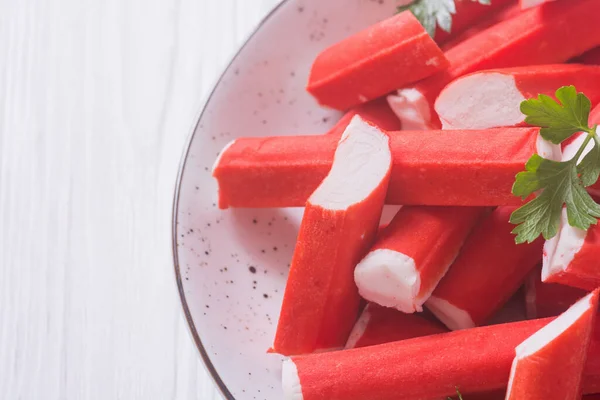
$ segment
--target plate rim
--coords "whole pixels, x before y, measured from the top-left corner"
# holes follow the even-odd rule
[[[221,393],[228,400],[236,400],[229,390],[221,377],[218,373],[205,348],[198,332],[196,329],[186,297],[183,286],[183,282],[179,260],[178,250],[177,227],[179,223],[179,202],[180,198],[182,181],[185,171],[192,143],[195,139],[198,128],[206,110],[222,80],[242,51],[267,21],[269,21],[279,9],[292,0],[280,0],[258,23],[237,50],[221,73],[217,80],[213,85],[209,94],[202,106],[200,112],[196,114],[195,123],[187,136],[182,154],[180,158],[174,191],[171,215],[171,247],[174,270],[176,282],[182,309],[186,320],[189,332],[205,366]]]

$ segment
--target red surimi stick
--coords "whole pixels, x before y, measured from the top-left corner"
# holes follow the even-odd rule
[[[536,318],[542,318],[556,316],[564,312],[578,300],[585,296],[587,292],[581,289],[559,284],[543,283],[541,280],[541,266],[531,272],[525,283],[525,301],[527,318],[533,319]]]
[[[520,5],[523,10],[541,5],[542,4],[552,1],[556,1],[554,0],[520,0]]]
[[[528,159],[536,152],[546,154],[545,141],[538,141],[539,128],[514,128],[508,129],[464,131],[406,131],[390,133],[390,145],[392,152],[392,169],[386,204],[425,205],[487,206],[520,204],[520,200],[511,193],[515,175],[522,170]],[[216,162],[212,172],[219,184],[219,204],[220,208],[235,207],[286,207],[303,206],[308,198],[326,176],[331,166],[338,139],[331,135],[315,136],[297,136],[254,138],[240,138],[227,145]]]
[[[506,396],[507,400],[581,400],[583,374],[588,353],[598,305],[598,290],[583,298],[565,312],[516,347],[516,356],[513,362]]]
[[[561,63],[588,50],[600,45],[600,26],[595,20],[600,10],[600,2],[593,0],[552,2],[523,12],[514,17],[501,22],[462,42],[444,53],[451,64],[448,69],[413,86],[401,89],[397,96],[390,96],[391,105],[403,122],[404,129],[436,129],[441,125],[434,111],[433,104],[440,92],[448,83],[466,74],[486,69]]]
[[[500,390],[507,386],[512,362],[515,356],[515,347],[552,320],[544,319],[489,326],[440,334],[356,349],[294,357],[284,362],[282,375],[285,399],[322,400],[419,400],[442,399],[456,394],[456,386],[467,400],[469,395]],[[595,393],[600,385],[600,351],[600,335],[595,335],[590,346],[584,381],[585,393]],[[595,330],[600,332],[600,323],[596,323]]]
[[[389,179],[391,160],[388,136],[356,116],[344,132],[336,151],[331,171],[307,201],[292,261],[274,344],[272,351],[286,355],[308,353],[319,350],[343,347],[358,315],[360,300],[353,278],[354,267],[372,243],[377,232]]]
[[[375,100],[365,103],[353,108],[343,115],[341,119],[326,133],[328,134],[337,135],[337,137],[341,137],[346,128],[354,116],[358,115],[364,120],[372,124],[385,131],[393,131],[401,129],[401,122],[393,112],[384,98],[380,98]]]
[[[410,11],[406,11],[372,26],[330,47],[317,56],[310,73],[307,89],[321,105],[343,110],[382,96],[398,88],[427,77],[447,67],[448,63],[441,50]]]
[[[460,39],[464,32],[468,31],[482,19],[487,20],[499,14],[499,11],[516,2],[515,0],[496,0],[488,4],[483,4],[477,1],[455,1],[456,12],[453,16],[451,30],[447,32],[438,27],[435,33],[434,38],[436,42],[444,47],[449,43],[454,41]]]
[[[363,347],[424,336],[447,332],[443,325],[420,316],[403,313],[391,308],[383,307],[373,303],[369,303],[365,308],[355,325],[344,348],[349,349]]]
[[[423,305],[457,256],[467,236],[485,209],[473,207],[456,207],[451,209],[444,207],[423,207],[415,206],[401,208],[389,225],[379,236],[370,251],[356,267],[354,275],[361,296],[370,301],[386,307],[391,307],[406,313],[421,311]]]
[[[558,65],[544,65],[482,71],[467,75],[457,79],[444,88],[435,102],[435,109],[441,121],[443,129],[483,129],[496,127],[524,125],[525,116],[520,110],[520,104],[525,100],[542,94],[553,96],[556,90],[562,86],[575,85],[578,90],[586,94],[594,105],[600,101],[600,67],[574,64],[562,64]]]
[[[472,328],[483,324],[510,299],[523,283],[532,269],[541,262],[543,241],[539,240],[531,244],[515,245],[514,236],[511,232],[515,227],[508,221],[515,207],[499,207],[484,218],[475,228],[467,240],[458,257],[426,303],[426,307],[449,328],[453,330]]]

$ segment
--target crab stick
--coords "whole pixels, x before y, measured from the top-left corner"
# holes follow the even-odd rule
[[[538,139],[539,128],[514,128],[479,131],[406,131],[390,133],[390,145],[392,153],[392,171],[386,204],[425,205],[486,206],[520,204],[520,200],[511,193],[515,175],[522,170],[528,159],[535,153],[547,154],[547,143]],[[219,182],[219,207],[288,207],[303,206],[310,195],[324,178],[331,167],[337,140],[333,135],[251,138],[239,138],[227,145],[215,163],[212,174]]]
[[[505,7],[517,2],[514,0],[495,0],[488,4],[483,4],[478,1],[455,1],[456,11],[452,19],[452,24],[450,32],[447,32],[438,27],[435,33],[434,38],[437,43],[444,47],[449,43],[453,42],[460,38],[466,32],[470,30],[473,26],[477,26],[479,21],[486,20],[496,17]]]
[[[331,171],[307,201],[292,261],[274,344],[272,351],[285,355],[309,353],[313,351],[343,347],[358,316],[360,301],[357,289],[353,281],[353,269],[372,243],[377,232],[390,173],[391,158],[388,135],[356,116],[345,131],[336,150]]]
[[[550,317],[559,315],[565,311],[577,301],[586,295],[586,291],[572,287],[558,284],[544,283],[541,280],[541,266],[530,273],[525,284],[525,294],[526,314],[529,319]]]
[[[501,390],[507,386],[512,362],[515,356],[515,347],[549,323],[552,319],[542,319],[503,324],[458,331],[400,341],[362,348],[302,356],[292,357],[284,362],[282,371],[284,399],[323,400],[424,400],[444,398],[455,395],[457,386],[466,400],[469,395]],[[590,348],[585,372],[584,389],[586,393],[595,393],[600,383],[600,335],[595,335]],[[596,332],[600,331],[600,323],[596,323]]]
[[[539,240],[531,244],[515,245],[514,236],[511,232],[515,227],[508,221],[515,207],[500,207],[483,218],[466,241],[458,257],[426,303],[426,307],[451,330],[466,329],[484,324],[497,311],[516,293],[527,277],[530,271],[541,261],[543,241]]]
[[[558,317],[528,338],[516,348],[516,356],[512,365],[506,398],[508,400],[580,400],[582,393],[582,380],[598,305],[598,290],[583,298]]]
[[[391,308],[382,307],[373,303],[369,303],[365,308],[355,325],[346,344],[346,349],[370,346],[385,343],[441,333],[448,331],[442,325],[420,316],[400,312]]]
[[[574,85],[589,98],[594,105],[600,101],[600,67],[574,64],[560,64],[512,68],[482,71],[467,75],[457,79],[444,88],[435,102],[435,109],[441,121],[443,129],[482,129],[498,127],[523,125],[525,117],[520,110],[520,104],[525,100],[542,94],[553,96],[556,90],[563,86]]]
[[[467,236],[485,209],[473,207],[455,207],[455,208],[415,206],[401,208],[389,225],[379,236],[370,251],[356,267],[354,275],[356,284],[362,297],[370,301],[386,307],[391,307],[406,313],[421,311],[423,305],[457,256]]]
[[[470,73],[486,69],[561,63],[588,50],[600,45],[600,25],[596,21],[596,17],[600,11],[600,2],[593,0],[579,0],[577,1],[558,1],[527,10],[512,18],[503,21],[462,42],[444,53],[451,64],[447,70],[421,81],[414,85],[403,88],[395,95],[389,97],[390,104],[402,121],[404,129],[438,129],[441,125],[434,111],[435,100],[444,87],[455,79]]]
[[[372,26],[328,48],[318,55],[311,69],[307,89],[321,105],[340,110],[344,110],[384,95],[394,90],[432,75],[448,67],[448,63],[442,51],[411,12],[405,11]]]
[[[358,115],[364,120],[372,124],[385,131],[393,131],[401,129],[401,122],[393,112],[383,97],[375,100],[365,103],[351,109],[341,117],[341,119],[326,133],[328,134],[337,135],[338,138],[341,137],[344,131],[354,116]]]

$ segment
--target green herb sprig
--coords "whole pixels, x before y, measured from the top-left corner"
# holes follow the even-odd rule
[[[511,193],[524,199],[535,193],[539,193],[535,198],[513,212],[510,222],[517,225],[513,232],[517,243],[534,242],[541,234],[546,240],[554,237],[558,232],[562,210],[566,206],[569,225],[585,230],[597,223],[600,216],[600,207],[589,194],[585,188],[595,183],[600,175],[600,139],[596,131],[597,125],[589,127],[589,116],[592,102],[583,94],[578,92],[574,86],[567,86],[556,90],[556,100],[546,95],[540,95],[536,98],[523,101],[520,106],[522,114],[526,115],[525,123],[542,128],[540,132],[542,138],[556,145],[560,144],[580,132],[587,135],[574,157],[570,160],[560,162],[546,159],[538,155],[533,155],[528,161],[523,172],[518,173]],[[594,143],[593,148],[580,160],[590,142]]]
[[[401,12],[410,10],[421,23],[431,37],[435,36],[436,27],[438,26],[446,32],[450,32],[452,28],[452,17],[456,12],[456,6],[455,1],[475,1],[485,5],[490,5],[492,0],[414,0],[408,4],[397,7],[397,12]]]

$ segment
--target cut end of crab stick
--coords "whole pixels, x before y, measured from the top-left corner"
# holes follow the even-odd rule
[[[516,356],[513,362],[510,375],[506,399],[511,400],[525,399],[566,400],[579,400],[582,393],[582,378],[594,324],[595,317],[598,304],[598,290],[583,298],[554,320],[535,333],[516,348]]]
[[[527,318],[531,319],[538,318],[543,318],[556,316],[564,312],[578,300],[586,295],[586,291],[576,288],[560,284],[544,283],[541,280],[541,266],[530,273],[525,285],[525,297]]]
[[[403,312],[410,313],[417,311],[422,311],[422,306],[428,293],[420,294],[421,280],[414,260],[409,256],[397,251],[386,249],[377,249],[369,253],[358,265],[355,273],[355,277],[362,297],[366,299],[386,307],[392,307]]]
[[[428,34],[412,13],[407,11],[383,21],[336,44],[319,54],[312,67],[307,88],[321,105],[343,110],[382,96],[398,88],[425,78],[447,67],[448,63],[442,51]]]
[[[370,252],[357,266],[355,272],[355,280],[362,297],[377,304],[409,313],[422,310],[422,306],[456,257],[469,232],[482,214],[484,209],[465,207],[448,208],[436,207],[403,207],[397,214],[389,225],[381,234]]]
[[[530,8],[539,6],[543,4],[552,1],[556,1],[554,0],[520,0],[520,5],[523,10]]]
[[[545,242],[542,273],[542,282],[557,283],[588,290],[593,290],[600,286],[600,261],[598,257],[600,250],[600,226],[592,225],[587,231],[571,226],[568,221],[567,211],[563,209],[561,217],[559,230],[557,236]]]
[[[412,314],[406,314],[391,308],[383,307],[373,303],[369,303],[365,308],[356,323],[352,331],[346,344],[346,349],[356,348],[376,345],[396,341],[403,340],[440,333],[447,332],[442,325],[426,318]]]
[[[294,362],[290,359],[283,360],[282,369],[282,386],[285,400],[303,400],[302,388],[299,377],[297,368]]]
[[[512,231],[515,227],[508,221],[515,207],[498,207],[479,222],[467,239],[458,257],[426,303],[426,307],[451,330],[467,329],[484,324],[516,293],[527,277],[529,272],[541,261],[543,240],[539,240],[530,244],[516,245]]]
[[[468,311],[464,310],[444,299],[436,297],[432,295],[427,302],[427,308],[447,327],[452,330],[470,329],[476,327],[477,325],[471,317]]]
[[[432,122],[432,112],[429,100],[416,88],[411,88],[407,89],[400,89],[397,94],[387,96],[388,102],[391,108],[397,116],[402,122],[403,128],[407,130],[427,130],[437,128],[436,124]]]
[[[357,116],[350,123],[343,134],[335,154],[335,159],[329,174],[311,196],[308,201],[312,205],[335,211],[344,210],[363,201],[381,185],[382,179],[389,175],[391,160],[388,137],[376,127],[367,123]]]
[[[377,232],[389,179],[391,160],[388,136],[356,115],[350,123],[339,141],[330,172],[311,196],[306,205],[292,261],[272,351],[285,355],[300,354],[340,348],[344,346],[358,316],[360,300],[353,278],[354,267],[371,245]]]
[[[600,98],[600,68],[595,66],[577,65],[573,64],[565,65],[552,65],[532,66],[483,71],[467,75],[457,79],[448,85],[440,94],[435,103],[435,109],[442,123],[443,129],[483,129],[499,127],[517,126],[524,123],[524,116],[520,110],[520,105],[523,100],[543,94],[552,96],[558,87],[570,85],[574,85],[588,96],[594,105]]]
[[[524,117],[519,108],[520,103],[526,99],[518,89],[514,76],[496,72],[480,72],[460,78],[450,84],[442,91],[435,104],[435,109],[442,123],[442,129],[482,129],[505,126],[516,126],[524,121]]]

